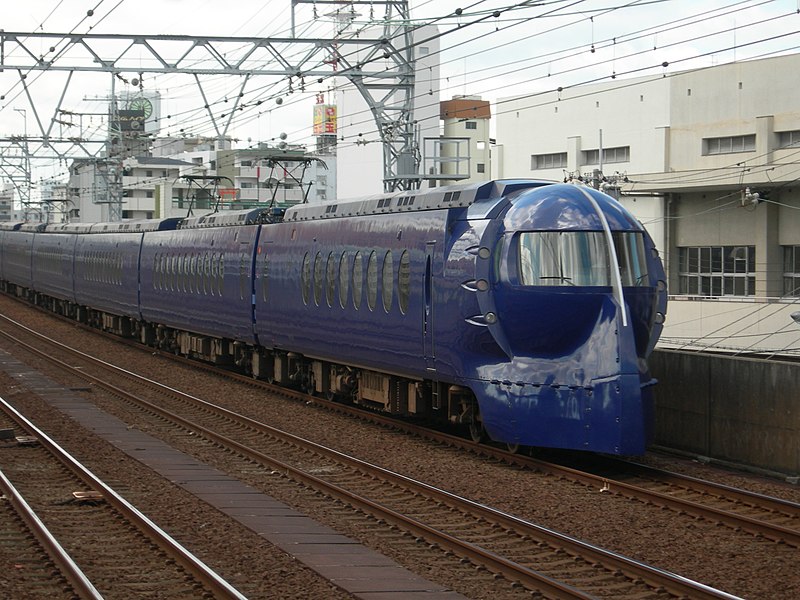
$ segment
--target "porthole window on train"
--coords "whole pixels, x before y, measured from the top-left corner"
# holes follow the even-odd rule
[[[247,291],[247,286],[249,279],[247,271],[247,259],[248,255],[242,253],[240,257],[239,274],[239,283],[240,299],[244,299]]]
[[[400,259],[398,273],[398,303],[401,314],[405,314],[407,310],[410,296],[410,256],[408,251],[404,250]]]
[[[178,289],[178,255],[173,255],[171,259],[171,270],[172,278],[171,289],[174,291]]]
[[[367,292],[367,298],[368,308],[373,311],[377,303],[378,283],[378,276],[377,255],[375,251],[372,251],[369,256],[367,267],[367,278],[366,282]]]
[[[207,295],[211,293],[211,256],[206,252],[203,256],[203,293]]]
[[[337,270],[336,262],[334,258],[333,253],[329,253],[327,259],[326,273],[325,288],[327,304],[330,308],[333,304],[335,296],[335,289]]]
[[[393,289],[394,283],[394,277],[392,257],[392,253],[389,249],[384,256],[382,272],[382,298],[384,310],[388,313],[391,308],[394,291]]]
[[[152,280],[153,289],[157,289],[158,273],[158,261],[159,259],[158,254],[155,254],[153,260],[153,268],[152,266],[153,274],[153,282]]]
[[[341,308],[345,308],[348,300],[350,275],[349,270],[348,256],[346,252],[342,252],[339,263],[339,300]]]
[[[189,270],[189,256],[184,253],[182,262],[183,262],[182,270],[183,274],[182,279],[182,289],[185,294],[188,290]]]
[[[262,299],[266,302],[268,298],[268,287],[269,265],[269,260],[268,262],[269,255],[265,252],[263,255],[263,261],[261,283]]]
[[[304,256],[301,273],[301,288],[303,301],[305,305],[309,304],[311,284],[311,273],[310,256],[308,252]]]
[[[217,270],[218,266],[216,253],[212,253],[210,257],[210,291],[211,295],[217,295]]]
[[[196,264],[195,260],[195,256],[193,253],[188,256],[189,262],[189,268],[187,276],[188,282],[189,293],[194,293],[195,289],[195,279],[194,281]]]
[[[355,254],[353,265],[352,277],[353,305],[356,310],[360,309],[362,300],[363,280],[363,264],[361,252],[360,251]]]
[[[314,301],[317,306],[319,306],[321,301],[324,282],[324,268],[325,268],[322,256],[320,252],[316,253],[314,264],[313,282],[314,286]]]
[[[219,296],[222,297],[224,290],[224,280],[225,262],[225,258],[224,253],[220,252],[218,259],[218,274],[217,287]]]

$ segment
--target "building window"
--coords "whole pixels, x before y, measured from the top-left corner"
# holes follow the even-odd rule
[[[755,292],[755,246],[717,246],[713,247],[679,247],[679,293],[709,297],[734,296],[753,296]]]
[[[800,297],[800,246],[784,246],[784,287],[783,296]]]
[[[476,169],[477,173],[485,173],[485,164],[483,163],[477,163],[476,165]]]
[[[567,155],[566,151],[561,153],[556,153],[533,155],[531,157],[531,169],[534,170],[541,169],[564,168],[567,166]]]
[[[715,138],[707,138],[703,139],[703,155],[709,155],[724,154],[751,151],[755,151],[755,142],[756,136],[753,134],[749,135],[735,136]]]
[[[154,193],[152,190],[148,190],[145,195],[147,199],[148,198],[152,198],[154,197]]]
[[[615,163],[629,162],[630,158],[630,146],[616,147],[603,149],[602,161],[604,164]],[[598,148],[591,150],[582,151],[583,159],[582,165],[591,165],[600,164],[600,152]]]
[[[779,142],[779,147],[782,148],[796,147],[800,147],[800,130],[790,131],[778,132]]]
[[[477,122],[473,121],[467,121],[465,124],[466,129],[469,130],[477,130]]]

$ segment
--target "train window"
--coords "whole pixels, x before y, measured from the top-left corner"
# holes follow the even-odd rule
[[[155,254],[153,260],[153,265],[152,269],[153,273],[153,288],[156,289],[158,270],[157,271],[158,263],[158,254]]]
[[[608,249],[604,232],[553,231],[522,233],[519,239],[519,270],[520,280],[523,285],[540,286],[611,286],[611,273]]]
[[[212,253],[210,257],[210,262],[209,266],[210,272],[210,291],[211,295],[216,295],[217,285],[217,266],[218,266],[216,253]]]
[[[393,291],[394,280],[392,253],[389,249],[384,256],[382,274],[382,298],[384,310],[388,313],[391,308],[394,290]]]
[[[327,258],[326,279],[325,283],[326,301],[329,307],[333,305],[335,294],[335,288],[337,269],[336,262],[334,258],[333,253],[329,253]]]
[[[402,314],[405,314],[408,308],[410,293],[410,256],[408,251],[404,250],[400,259],[398,274],[398,300],[399,308]]]
[[[244,299],[247,291],[248,276],[247,271],[247,254],[242,253],[240,257],[239,274],[239,283],[240,299]]]
[[[178,289],[179,285],[178,272],[178,261],[179,259],[177,255],[173,255],[171,259],[172,283],[171,288],[173,291]]]
[[[222,297],[224,289],[224,281],[225,259],[224,255],[221,251],[218,258],[218,273],[217,288],[219,296]]]
[[[309,302],[311,283],[311,274],[310,257],[309,253],[305,253],[303,261],[301,275],[301,288],[303,301],[306,306]]]
[[[361,251],[360,251],[355,254],[353,265],[352,278],[353,303],[356,310],[360,309],[362,300],[363,280],[363,268]]]
[[[190,253],[187,258],[188,258],[187,269],[187,289],[189,293],[194,293],[194,271],[195,267],[194,254]]]
[[[261,283],[262,299],[266,302],[268,298],[268,283],[269,267],[268,254],[265,252],[263,255],[263,261]]]
[[[339,264],[339,300],[341,308],[345,308],[347,304],[349,291],[349,266],[347,254],[346,252],[342,252]]]
[[[207,251],[203,256],[203,293],[207,295],[211,292],[211,258]]]
[[[367,266],[367,275],[366,279],[367,295],[367,301],[369,309],[374,310],[377,301],[378,285],[378,276],[377,255],[375,251],[372,251],[369,256]]]
[[[183,264],[182,268],[183,274],[183,279],[182,286],[183,292],[188,292],[189,288],[189,258],[188,254],[183,254]]]
[[[314,301],[317,306],[319,306],[322,296],[324,276],[324,266],[322,256],[320,252],[317,252],[314,263]]]
[[[612,235],[618,260],[621,278],[623,286],[638,286],[647,284],[648,276],[644,240],[644,236],[636,232],[613,232]]]

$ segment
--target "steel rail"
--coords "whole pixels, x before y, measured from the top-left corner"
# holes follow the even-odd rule
[[[76,594],[81,598],[87,600],[102,600],[103,597],[64,548],[52,534],[46,526],[4,473],[0,470],[0,490],[5,498],[9,501],[25,524],[57,566]],[[8,406],[7,402],[1,397],[0,401],[4,406]]]
[[[63,349],[104,368],[206,408],[258,431],[339,461],[353,465],[365,472],[433,497],[465,512],[475,514],[525,535],[544,540],[588,561],[625,574],[632,579],[639,579],[656,588],[661,588],[677,595],[701,599],[732,599],[737,597],[691,580],[599,548],[409,478],[317,444],[144,377],[91,356],[30,330],[34,334]],[[244,456],[263,463],[301,483],[319,489],[368,513],[396,524],[472,560],[476,560],[492,570],[529,586],[533,585],[558,597],[581,598],[583,593],[472,544],[467,543],[353,493],[281,461],[277,460],[126,391],[36,349],[31,349],[80,377],[91,381],[116,395],[125,398],[216,442],[234,449]]]
[[[85,467],[17,410],[1,398],[4,410],[26,430],[38,439],[41,444],[88,485],[103,496],[104,500],[134,524],[149,538],[176,560],[219,598],[241,600],[247,600],[242,594],[143,514]]]

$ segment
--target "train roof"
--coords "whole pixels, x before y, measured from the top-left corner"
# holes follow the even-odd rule
[[[174,230],[183,219],[174,217],[169,218],[155,219],[125,220],[117,222],[97,223],[91,224],[90,233],[123,233],[153,231]]]
[[[21,231],[32,232],[42,232],[46,229],[46,224],[44,223],[27,222],[22,224],[18,229]]]
[[[255,208],[236,211],[223,211],[194,217],[190,217],[183,219],[180,225],[180,229],[192,229],[214,227],[250,225],[269,221],[274,212],[273,208]]]
[[[19,230],[24,222],[19,221],[13,222],[8,221],[6,222],[0,222],[0,230],[10,231],[14,231]]]
[[[448,186],[423,190],[411,190],[322,204],[311,204],[297,205],[286,210],[285,221],[299,221],[391,213],[419,211],[447,208],[471,207],[487,200],[485,210],[470,211],[470,217],[477,218],[486,214],[497,202],[508,194],[516,190],[552,184],[556,182],[530,179],[521,180],[498,180]]]

